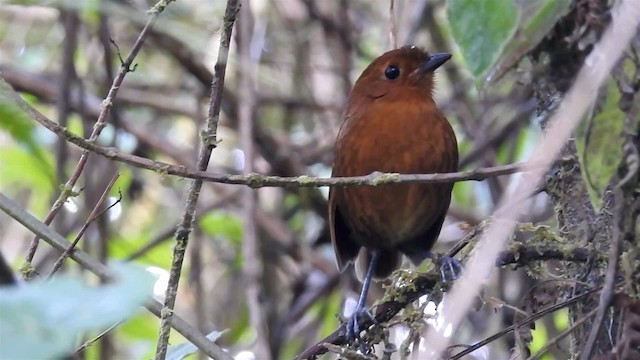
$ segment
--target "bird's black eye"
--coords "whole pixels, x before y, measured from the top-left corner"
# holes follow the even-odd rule
[[[400,70],[397,66],[393,65],[389,65],[385,70],[385,74],[386,78],[392,80],[397,78],[400,74]]]

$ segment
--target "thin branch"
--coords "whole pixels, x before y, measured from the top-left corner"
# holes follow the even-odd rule
[[[172,225],[158,232],[158,234],[153,237],[144,245],[127,256],[125,261],[132,261],[141,256],[158,245],[169,239],[176,232],[176,225]],[[195,221],[198,221],[202,216],[207,214],[211,210],[218,208],[227,203],[232,199],[237,197],[240,193],[240,189],[236,189],[225,194],[210,205],[208,205],[196,212],[196,216]]]
[[[102,338],[118,326],[122,324],[125,321],[114,324],[91,339],[86,341],[74,351],[73,355],[78,355],[96,342]]]
[[[103,204],[116,181],[120,175],[119,172],[114,175],[105,189],[102,194],[95,206],[71,245],[68,249],[64,251],[54,264],[52,269],[47,278],[51,279],[53,275],[57,272],[62,265],[64,261],[69,255],[73,250],[88,228],[91,223],[100,215],[99,212]],[[110,208],[120,202],[120,199],[113,204],[108,207]]]
[[[254,133],[253,118],[256,107],[255,84],[259,59],[264,40],[254,36],[251,2],[247,1],[239,14],[237,44],[239,63],[236,76],[238,80],[239,95],[238,100],[238,128],[241,147],[244,159],[242,173],[248,176],[253,170],[254,154],[253,131]],[[242,244],[243,274],[245,282],[245,292],[250,326],[255,333],[255,340],[253,346],[253,351],[259,359],[271,360],[268,338],[268,329],[264,321],[263,311],[260,305],[261,284],[263,284],[263,258],[260,252],[259,240],[256,229],[256,192],[248,188],[244,188],[241,195],[242,201],[242,211],[243,239]],[[258,54],[251,54],[251,49],[260,49]]]
[[[549,340],[546,344],[535,353],[525,360],[537,360],[548,352],[553,346],[557,346],[560,341],[574,331],[580,326],[584,323],[589,320],[596,315],[597,309],[594,309],[581,318],[575,322],[568,328],[553,338]]]
[[[395,5],[395,0],[390,0],[389,9],[389,37],[391,49],[395,49],[398,47],[397,40],[397,28],[396,24]]]
[[[0,192],[0,209],[57,250],[64,251],[68,249],[70,245],[69,241],[42,222],[26,211],[18,204]],[[232,356],[208,339],[197,330],[192,327],[175,313],[172,320],[172,327],[195,345],[202,351],[213,359],[220,360],[233,360]],[[104,280],[113,280],[114,276],[111,270],[105,265],[96,260],[78,247],[70,253],[69,257],[85,268]],[[145,306],[148,310],[159,318],[162,310],[162,305],[158,302],[154,300],[150,300]]]
[[[555,305],[549,307],[537,313],[531,315],[526,319],[517,323],[507,327],[495,334],[470,346],[464,350],[449,358],[449,360],[456,360],[461,358],[465,355],[469,354],[478,349],[500,338],[506,334],[529,324],[541,318],[546,315],[576,303],[591,295],[601,288],[596,288],[587,291],[570,299]]]
[[[496,259],[495,266],[501,266],[514,265],[517,267],[522,267],[534,261],[544,261],[555,260],[581,262],[586,262],[591,259],[604,259],[604,255],[585,248],[579,247],[568,249],[553,247],[523,246],[511,251],[504,251],[499,253]]]
[[[193,224],[197,202],[203,182],[197,178],[191,185],[188,191],[185,207],[181,222],[175,234],[175,243],[167,288],[165,294],[165,299],[161,314],[161,321],[157,343],[155,360],[164,360],[166,356],[173,314],[181,272],[190,234]],[[205,129],[201,134],[202,147],[198,156],[197,167],[201,172],[207,169],[212,152],[217,144],[217,129],[220,113],[225,75],[232,30],[239,8],[238,0],[228,0],[224,16],[222,20],[222,31],[219,49],[211,91],[209,109]]]
[[[613,189],[615,203],[614,216],[609,254],[609,259],[602,292],[601,291],[596,317],[592,325],[591,329],[580,358],[582,360],[587,360],[591,358],[591,354],[597,341],[600,330],[608,309],[613,301],[615,281],[621,246],[621,242],[623,237],[620,230],[622,214],[621,216],[623,200],[621,188],[616,187]]]

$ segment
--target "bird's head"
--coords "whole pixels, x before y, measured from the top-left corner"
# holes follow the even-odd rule
[[[374,98],[382,97],[390,93],[405,90],[416,91],[430,97],[433,89],[433,72],[451,58],[451,54],[445,53],[430,54],[416,46],[406,46],[385,53],[374,60],[364,71],[354,85],[353,92],[365,94]]]

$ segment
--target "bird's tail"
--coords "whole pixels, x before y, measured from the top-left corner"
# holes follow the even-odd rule
[[[373,278],[377,280],[386,278],[400,265],[402,258],[402,254],[396,250],[390,249],[379,249],[380,256],[374,269]],[[371,259],[371,252],[364,247],[360,249],[355,266],[357,278],[362,282],[367,271],[367,268]]]

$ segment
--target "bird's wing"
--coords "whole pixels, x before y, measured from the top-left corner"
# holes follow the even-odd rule
[[[351,233],[342,215],[336,205],[336,197],[340,195],[337,192],[337,188],[331,188],[329,194],[328,217],[330,236],[336,257],[337,265],[340,272],[343,272],[348,266],[355,259],[359,252],[360,246],[351,239]]]

